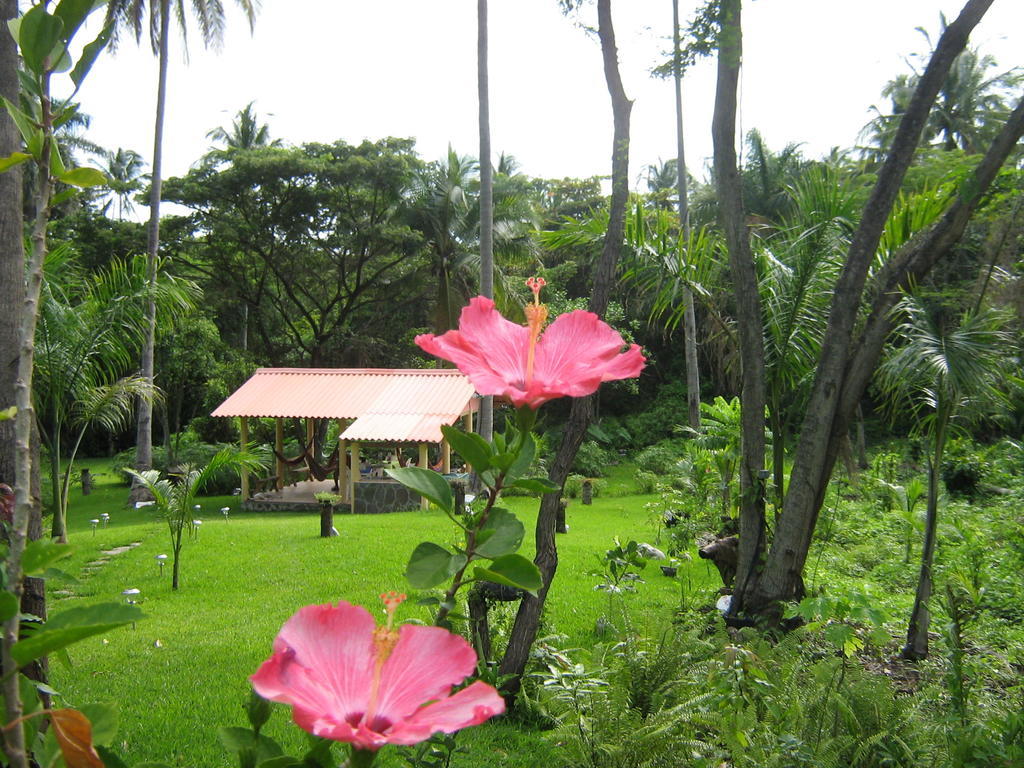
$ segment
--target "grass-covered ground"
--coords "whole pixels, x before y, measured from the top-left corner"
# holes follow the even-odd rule
[[[53,664],[52,684],[70,706],[99,701],[118,703],[121,721],[116,747],[130,765],[147,759],[182,766],[229,766],[235,762],[217,740],[219,726],[246,724],[242,707],[249,690],[247,678],[269,654],[272,640],[281,625],[299,606],[343,599],[375,609],[382,590],[408,591],[402,574],[410,552],[423,539],[446,541],[454,535],[449,522],[437,512],[411,512],[374,516],[337,516],[338,538],[320,539],[318,515],[238,513],[236,497],[203,498],[200,534],[183,549],[180,591],[171,591],[169,562],[161,574],[155,555],[170,552],[168,531],[149,509],[126,508],[127,490],[98,462],[88,462],[97,474],[97,484],[88,498],[73,489],[69,516],[70,537],[76,553],[61,566],[75,581],[51,579],[47,586],[51,615],[73,604],[123,600],[122,590],[136,588],[147,618],[136,625],[79,643],[70,649],[71,667]],[[570,534],[559,536],[560,568],[550,593],[543,632],[565,636],[558,643],[561,648],[590,648],[595,644],[594,626],[602,615],[621,625],[621,613],[595,585],[599,582],[599,557],[616,538],[654,541],[657,531],[644,507],[652,496],[601,497],[588,507],[572,500],[568,515]],[[649,565],[638,593],[626,595],[634,630],[656,633],[685,597],[698,593],[706,600],[720,584],[717,574],[702,561],[685,564],[678,580],[663,577],[656,564]],[[459,765],[530,766],[543,764],[545,751],[555,748],[521,725],[498,722],[467,731],[458,741],[471,750]],[[282,706],[274,715],[265,732],[299,754],[304,739]],[[525,497],[506,500],[528,528],[522,554],[533,557],[532,532],[538,502]],[[426,609],[414,606],[417,594],[412,593],[399,618],[429,620]],[[511,624],[511,608],[492,617],[500,631]],[[89,520],[109,512],[110,524],[93,531]],[[381,765],[400,764],[391,750],[385,750]],[[137,543],[133,548],[112,556],[102,552]],[[232,509],[226,522],[219,511],[225,505]],[[626,472],[611,483],[626,486]]]

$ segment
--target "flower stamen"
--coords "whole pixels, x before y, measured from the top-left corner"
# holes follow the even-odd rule
[[[529,387],[532,380],[536,345],[545,322],[548,316],[548,310],[546,305],[540,303],[539,298],[540,289],[546,285],[546,280],[541,277],[531,277],[526,280],[526,285],[533,291],[533,304],[527,304],[524,310],[527,320],[527,326],[529,330],[529,340],[527,357],[525,387]]]
[[[367,709],[363,717],[363,722],[370,724],[375,719],[382,668],[392,652],[399,639],[399,631],[393,628],[395,612],[400,604],[407,598],[406,594],[391,591],[380,594],[380,598],[384,603],[387,615],[385,625],[376,627],[373,632],[373,642],[375,653],[375,661]]]

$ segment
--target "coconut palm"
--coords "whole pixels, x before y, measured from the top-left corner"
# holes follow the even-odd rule
[[[923,144],[935,144],[946,151],[958,149],[973,155],[990,143],[1011,112],[1010,96],[1024,79],[1024,73],[1018,68],[1000,72],[995,58],[974,48],[966,48],[954,61],[941,86],[922,138]],[[862,130],[871,145],[864,150],[869,156],[880,154],[889,147],[898,124],[920,79],[920,73],[915,69],[910,73],[902,73],[887,83],[881,95],[889,100],[892,108],[886,113],[873,106],[876,117]],[[918,28],[930,49],[924,60],[930,59],[935,50],[930,35],[922,28]],[[940,14],[940,32],[945,32],[948,20]]]
[[[205,136],[220,145],[211,149],[204,158],[204,161],[215,163],[230,158],[233,153],[242,150],[281,146],[281,139],[271,139],[269,124],[259,122],[259,117],[253,108],[254,102],[250,102],[238,112],[229,127],[219,126],[209,131]]]
[[[151,0],[147,6],[146,0],[109,0],[107,7],[107,22],[112,25],[114,46],[125,33],[131,33],[139,43],[148,17],[150,43],[159,63],[151,182],[149,202],[150,214],[147,232],[147,249],[150,286],[155,286],[159,246],[159,213],[162,178],[163,125],[166,106],[167,71],[169,55],[170,19],[172,12],[177,17],[182,35],[186,37],[186,13],[184,0]],[[204,45],[221,45],[225,23],[224,8],[220,0],[192,0],[192,15],[198,26]],[[152,404],[142,400],[139,404],[137,424],[136,463],[137,468],[148,468],[152,462]],[[141,375],[152,385],[154,374],[153,366],[156,326],[156,305],[151,297],[147,303],[148,331],[141,353]],[[256,0],[235,0],[246,15],[251,30],[258,6]]]
[[[1010,335],[1002,329],[1002,316],[990,310],[969,311],[958,319],[950,319],[941,310],[927,304],[919,295],[908,295],[897,308],[904,319],[893,333],[898,346],[879,369],[879,380],[883,389],[891,396],[889,408],[905,412],[908,406],[919,418],[917,429],[925,435],[930,446],[928,457],[928,483],[924,539],[918,583],[903,654],[908,659],[923,659],[928,655],[929,601],[933,586],[933,568],[938,526],[939,475],[948,438],[957,423],[990,411],[1000,397],[998,386],[1003,372],[1005,350],[1011,343]]]
[[[431,259],[431,271],[437,283],[434,323],[435,332],[440,333],[455,327],[462,307],[475,292],[481,269],[479,245],[480,229],[479,196],[475,187],[476,161],[449,148],[446,160],[428,165],[418,176],[412,190],[411,223],[426,239]],[[506,312],[513,296],[507,277],[500,267],[504,264],[531,265],[536,263],[536,253],[531,234],[537,226],[531,204],[512,181],[517,177],[498,174],[495,179],[493,208],[494,292],[499,308]]]
[[[141,190],[145,181],[149,177],[143,173],[145,162],[141,155],[134,151],[129,149],[118,148],[104,153],[105,165],[103,169],[108,178],[108,186],[110,191],[111,201],[117,203],[118,219],[123,219],[126,213],[133,213],[134,207],[133,196]]]

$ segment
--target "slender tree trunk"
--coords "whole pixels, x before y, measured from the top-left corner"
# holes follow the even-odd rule
[[[32,249],[24,300],[20,315],[18,375],[15,385],[15,403],[18,409],[15,421],[15,508],[14,521],[9,533],[9,549],[6,563],[8,588],[20,604],[24,591],[22,557],[27,541],[33,504],[31,489],[33,464],[32,439],[35,416],[32,398],[32,388],[35,348],[35,338],[46,248],[46,229],[50,211],[49,204],[52,186],[48,162],[40,162],[37,169],[36,213],[32,234]],[[13,768],[28,768],[23,726],[4,731],[6,756]],[[15,722],[22,714],[18,675],[9,674],[4,677],[2,685],[6,722]],[[40,157],[49,159],[52,143],[52,118],[50,110],[49,75],[43,75],[41,104],[43,139]],[[20,617],[18,613],[3,623],[3,639],[0,666],[4,670],[14,670],[17,666],[10,652],[19,635]]]
[[[930,622],[930,613],[928,602],[933,590],[933,566],[937,535],[939,475],[944,449],[946,430],[948,419],[948,415],[940,416],[934,441],[934,451],[929,460],[927,503],[924,539],[919,577],[914,603],[908,624],[907,641],[902,651],[902,657],[911,660],[921,660],[927,657],[929,648],[928,633]]]
[[[12,309],[0,315],[0,409],[16,404],[21,326],[21,314],[14,310],[24,305],[26,295],[23,208],[23,183],[21,166],[16,166],[0,175],[0,285],[4,286],[5,305]],[[39,436],[33,419],[29,453],[31,460],[29,495],[30,508],[27,535],[29,540],[36,540],[42,537],[41,505],[39,495]],[[19,98],[18,65],[18,51],[12,35],[4,35],[0,41],[0,94],[16,105]],[[16,420],[0,421],[0,481],[16,486]],[[41,578],[25,578],[21,600],[21,613],[46,618],[45,584]],[[21,148],[20,135],[6,110],[0,110],[0,156],[8,156]],[[16,0],[2,0],[0,7],[0,23],[16,18],[18,11]],[[43,682],[47,680],[45,658],[24,670],[30,678]]]
[[[169,38],[170,0],[160,0],[160,27],[157,105],[154,132],[154,144],[150,198],[150,214],[147,230],[147,279],[151,294],[147,300],[147,331],[141,354],[140,374],[152,389],[154,382],[154,363],[156,324],[156,305],[154,295],[159,248],[160,204],[162,184],[162,147],[166,100]],[[140,472],[152,467],[152,434],[153,410],[152,397],[139,399],[137,414],[137,428],[135,469]],[[133,483],[132,498],[143,498],[148,496],[144,486],[138,483]]]
[[[598,314],[606,312],[624,239],[625,214],[628,195],[629,128],[632,103],[626,95],[619,72],[616,42],[611,15],[611,0],[598,0],[599,35],[606,83],[611,97],[613,116],[612,185],[609,223],[600,258],[595,266],[590,310]],[[558,564],[555,534],[561,496],[559,492],[543,495],[536,527],[536,563],[542,574],[543,584],[536,598],[526,595],[521,602],[505,654],[499,667],[500,675],[513,675],[502,687],[506,697],[513,697],[518,690],[539,626],[541,612]],[[597,394],[573,400],[569,418],[564,428],[562,440],[549,473],[549,479],[561,487],[564,483],[593,415]]]
[[[493,281],[493,176],[489,113],[488,17],[488,0],[478,0],[478,83],[479,119],[480,217],[480,294],[493,299],[494,294]],[[489,442],[493,433],[493,396],[486,396],[481,399],[479,416],[478,433]]]
[[[21,168],[16,166],[0,175],[0,284],[2,288],[4,305],[9,308],[22,307],[25,292],[24,271],[25,266]],[[15,383],[17,379],[20,319],[17,311],[7,311],[0,314],[0,410],[15,404]],[[18,52],[12,35],[4,34],[0,40],[0,94],[13,103],[18,103]],[[0,481],[13,485],[15,474],[15,420],[0,421]],[[6,157],[21,149],[19,133],[6,110],[0,110],[0,157]],[[3,0],[0,12],[3,23],[17,16],[17,0]]]
[[[678,0],[672,0],[673,16],[673,68],[675,96],[677,150],[676,166],[677,180],[678,212],[683,241],[689,246],[691,231],[688,204],[688,183],[685,160],[685,147],[683,125],[682,73],[681,69]],[[689,287],[684,287],[684,325],[688,421],[690,428],[699,429],[701,420],[700,411],[700,380],[697,347],[694,295]],[[687,259],[691,258],[691,254],[687,253]]]
[[[867,276],[885,223],[907,169],[912,160],[931,107],[955,57],[965,48],[968,36],[994,0],[969,0],[958,18],[946,28],[908,106],[855,233],[842,272],[835,287],[829,322],[816,370],[815,381],[797,443],[792,472],[781,517],[777,522],[774,540],[759,578],[744,590],[743,607],[748,613],[777,618],[779,601],[795,598],[802,591],[802,573],[814,530],[841,441],[848,428],[850,416],[877,361],[890,325],[887,317],[876,317],[874,309],[859,339],[853,335]],[[917,256],[895,259],[902,266],[882,270],[899,282],[912,272],[911,264],[933,260],[949,250],[939,249],[928,255],[916,252],[920,237],[910,244]],[[952,237],[955,229],[941,223],[931,231]],[[883,308],[891,299],[880,293],[875,296],[875,307]],[[970,191],[968,209],[977,204],[976,186],[963,188]],[[888,288],[889,281],[880,277],[877,285]]]
[[[765,460],[764,419],[766,401],[762,314],[756,274],[746,226],[741,183],[736,154],[736,94],[742,53],[741,0],[722,0],[718,66],[718,82],[712,129],[714,149],[714,170],[719,203],[719,218],[728,246],[731,276],[737,308],[738,333],[741,363],[741,436],[739,565],[736,577],[736,594],[730,611],[734,614],[741,609],[744,589],[753,577],[759,556],[765,546],[765,526],[762,472]]]

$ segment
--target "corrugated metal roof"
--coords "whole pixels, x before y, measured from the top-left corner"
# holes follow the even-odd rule
[[[442,439],[440,428],[443,424],[452,424],[468,411],[476,409],[473,386],[460,371],[446,369],[279,369],[261,368],[211,414],[225,417],[316,418],[356,419],[343,434],[346,439],[391,441],[438,442]]]

